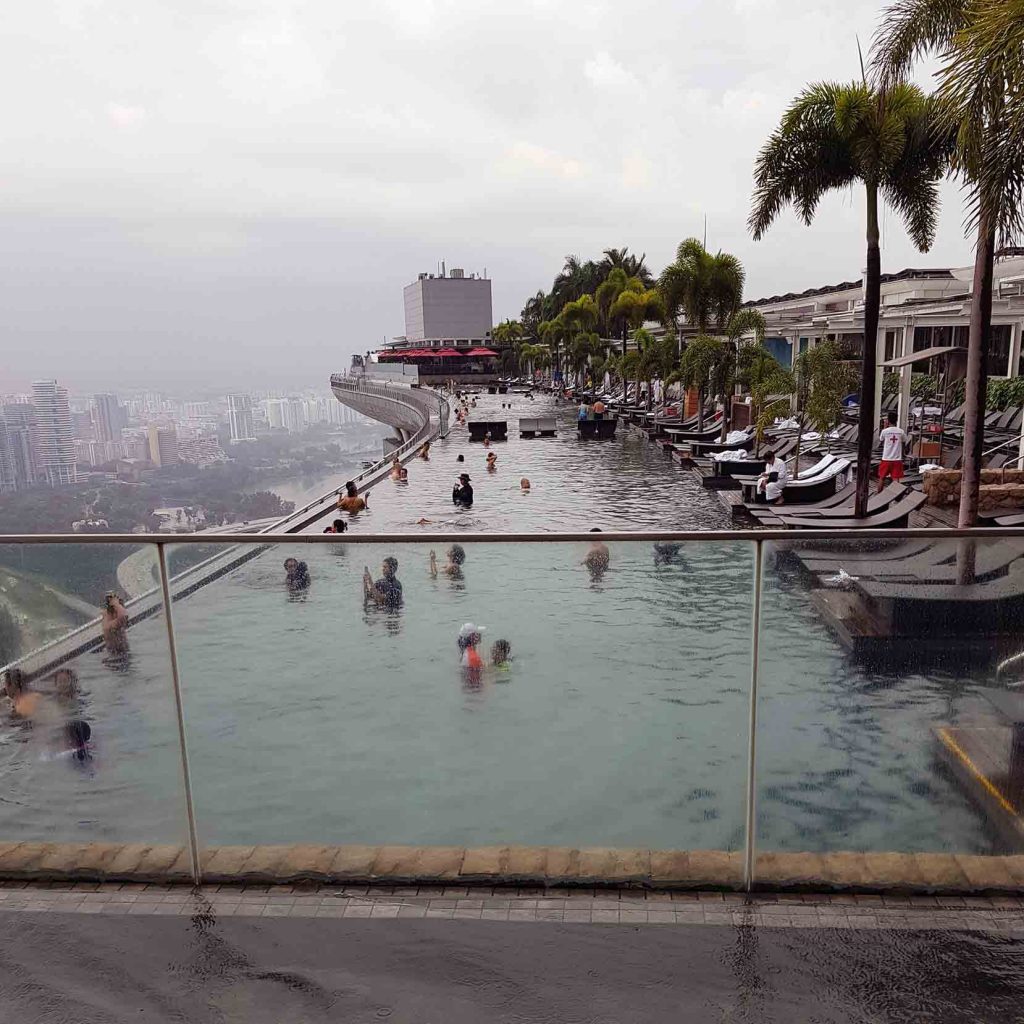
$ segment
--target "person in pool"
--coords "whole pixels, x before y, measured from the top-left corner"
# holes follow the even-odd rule
[[[402,474],[402,468],[397,454],[393,459],[389,476],[390,479],[398,481],[403,479]]]
[[[496,469],[497,455],[493,451],[488,453],[486,460],[486,467],[489,472],[494,472]]]
[[[298,591],[307,589],[311,583],[307,564],[303,561],[299,561],[293,557],[288,557],[283,564],[286,571],[286,584],[289,590]]]
[[[77,673],[72,669],[65,666],[56,670],[52,678],[54,683],[55,693],[58,703],[64,705],[74,703],[79,693],[79,687]]]
[[[360,512],[368,507],[368,493],[361,497],[354,481],[348,481],[345,485],[345,495],[338,498],[337,508],[353,514]]]
[[[373,603],[380,607],[391,609],[398,609],[403,603],[403,586],[397,578],[398,561],[392,555],[383,560],[380,579],[373,581],[368,567],[364,567],[363,583],[364,597],[364,602]]]
[[[113,652],[123,652],[127,650],[126,630],[128,623],[128,614],[119,596],[113,592],[109,592],[106,596],[102,614],[101,626],[107,650]]]
[[[472,623],[465,623],[460,629],[457,639],[457,645],[460,652],[460,666],[469,673],[476,673],[477,680],[483,667],[483,661],[477,648],[482,641],[482,634],[487,628],[482,626],[477,626]]]
[[[599,540],[593,540],[589,550],[583,562],[590,574],[592,581],[599,581],[607,570],[609,566],[610,558],[609,550],[606,544]],[[591,533],[601,533],[600,528],[595,527],[590,530]]]
[[[525,493],[529,492],[531,489],[531,484],[529,479],[525,477],[522,477],[520,483],[521,490]]]
[[[470,482],[471,478],[466,472],[459,475],[459,481],[453,489],[452,498],[454,504],[464,509],[468,509],[472,507],[473,503],[473,489]]]
[[[14,715],[20,718],[29,719],[33,717],[39,705],[39,695],[30,691],[28,683],[24,673],[20,668],[13,667],[6,670],[4,691],[10,703]]]
[[[452,544],[447,553],[448,563],[439,571],[453,579],[463,579],[462,567],[466,558],[465,548],[458,544]],[[431,550],[429,554],[429,570],[432,578],[436,578],[438,574],[438,569],[435,551]]]
[[[498,639],[492,644],[491,651],[491,662],[494,667],[506,670],[510,667],[511,657],[511,646],[509,641],[505,639]]]
[[[429,460],[429,454],[431,445],[429,439],[423,443],[418,453],[419,458],[426,461]]]

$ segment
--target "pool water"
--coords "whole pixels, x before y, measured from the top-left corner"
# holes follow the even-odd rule
[[[711,496],[640,436],[582,444],[570,433],[573,410],[563,405],[559,438],[497,445],[498,473],[479,468],[485,453],[459,430],[435,446],[429,463],[413,460],[408,486],[386,481],[373,490],[369,511],[353,518],[352,533],[409,532],[410,540],[395,544],[286,545],[273,548],[177,604],[174,612],[198,827],[202,843],[340,843],[592,845],[734,850],[742,847],[750,707],[753,544],[743,541],[688,542],[670,564],[657,564],[649,542],[613,542],[607,572],[594,577],[585,564],[586,542],[467,543],[462,578],[430,577],[429,550],[444,564],[447,546],[430,540],[431,531],[544,531],[589,528],[723,526],[724,515]],[[828,631],[808,600],[807,586],[769,552],[763,598],[758,716],[757,800],[759,849],[992,852],[997,846],[984,821],[937,763],[932,729],[985,713],[974,688],[988,676],[919,670],[870,671],[855,663]],[[51,729],[9,724],[0,740],[5,795],[0,811],[6,839],[184,841],[182,786],[164,625],[159,616],[130,630],[130,657],[120,665],[91,654],[75,664],[84,688],[81,715],[92,724],[96,756],[85,764],[44,758],[55,745]],[[486,626],[482,656],[499,637],[512,643],[512,665],[470,677],[460,667],[456,637],[463,622]],[[361,580],[390,554],[398,559],[405,604],[395,611],[364,607]],[[476,506],[459,514],[449,502],[456,453],[464,452],[476,487]],[[286,591],[282,563],[291,554],[308,562],[312,584],[299,595]],[[528,497],[518,490],[524,473],[535,485]]]

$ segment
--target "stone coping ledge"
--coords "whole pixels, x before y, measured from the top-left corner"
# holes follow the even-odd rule
[[[208,847],[201,855],[202,882],[210,884],[285,884],[304,881],[324,883],[509,885],[634,887],[662,890],[742,890],[742,855],[735,852],[636,849],[502,846],[489,847],[393,846],[298,844]],[[757,855],[754,891],[971,894],[984,893],[1024,894],[1024,857],[926,853],[763,853]],[[105,843],[0,842],[0,879],[51,881],[192,882],[192,871],[186,846]]]

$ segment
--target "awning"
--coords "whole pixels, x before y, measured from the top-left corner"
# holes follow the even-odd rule
[[[478,357],[496,357],[500,354],[487,348],[474,348],[465,353],[467,356]]]
[[[465,354],[449,347],[430,354],[444,358],[461,357]]]
[[[944,346],[921,350],[917,352],[880,363],[880,367],[901,367],[920,362],[924,362],[936,357],[956,352],[962,352],[966,353],[967,349],[962,346]]]

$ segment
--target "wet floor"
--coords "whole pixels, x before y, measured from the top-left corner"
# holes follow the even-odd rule
[[[1017,1020],[1024,987],[1024,948],[1018,939],[986,932],[793,929],[707,926],[608,926],[560,923],[504,924],[481,921],[368,921],[243,918],[79,915],[78,914],[0,914],[4,936],[0,981],[5,1019],[90,1024],[197,1022],[256,1024],[389,1021],[398,1024],[505,1022],[576,1022],[590,1024],[697,1021],[736,1024],[838,1024]]]

